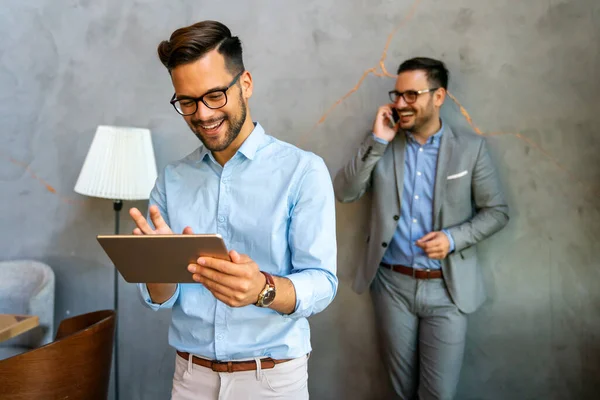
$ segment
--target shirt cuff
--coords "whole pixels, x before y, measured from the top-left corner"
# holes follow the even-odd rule
[[[313,288],[314,284],[312,276],[305,274],[297,273],[288,275],[287,277],[292,283],[294,287],[296,296],[296,302],[294,312],[286,316],[293,318],[307,317],[311,315],[312,306]]]
[[[448,237],[450,244],[449,254],[455,250],[455,243],[453,238],[449,231],[445,229],[443,229],[442,232]]]
[[[146,283],[141,283],[138,285],[143,299],[146,305],[150,308],[155,311],[162,309],[168,309],[172,308],[174,304],[177,300],[179,296],[180,292],[180,286],[181,285],[177,284],[175,292],[168,300],[160,304],[153,302],[151,298]]]
[[[378,142],[379,143],[386,145],[390,143],[384,139],[378,137],[373,133],[372,133],[374,140]]]

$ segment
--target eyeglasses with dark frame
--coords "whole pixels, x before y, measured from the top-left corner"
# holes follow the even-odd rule
[[[173,96],[170,102],[178,113],[183,116],[189,116],[195,114],[198,108],[198,104],[200,101],[210,109],[218,109],[224,107],[227,103],[228,99],[227,96],[227,92],[238,80],[245,70],[243,70],[237,74],[229,85],[225,88],[212,90],[197,98],[185,97],[178,99],[176,92]]]
[[[412,90],[408,90],[404,92],[399,92],[396,90],[389,91],[389,95],[391,102],[396,103],[402,96],[407,104],[411,104],[415,102],[420,94],[428,93],[433,92],[439,89],[439,88],[432,88],[416,91]]]

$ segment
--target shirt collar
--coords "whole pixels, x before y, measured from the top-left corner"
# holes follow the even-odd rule
[[[266,134],[262,126],[257,122],[255,122],[253,130],[243,143],[238,152],[242,153],[247,159],[253,160],[260,146],[263,142],[265,138]],[[205,157],[209,156],[210,152],[205,146],[201,146],[199,154],[199,161],[203,161]]]
[[[258,122],[254,123],[255,128],[253,130],[243,143],[238,152],[242,153],[247,159],[253,160],[256,153],[263,142],[266,135],[264,129]]]
[[[433,135],[428,139],[427,144],[432,144],[440,141],[442,135],[444,130],[445,125],[443,119],[440,118],[440,121],[441,125],[439,130]],[[412,133],[406,130],[406,134],[408,138],[412,141],[416,141]]]

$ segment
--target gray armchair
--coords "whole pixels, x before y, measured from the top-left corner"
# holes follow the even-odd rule
[[[54,314],[55,278],[53,270],[46,264],[31,260],[0,261],[0,314],[34,315],[38,316],[40,325],[36,328],[7,341],[0,343],[0,360],[38,347],[51,342],[54,334]]]

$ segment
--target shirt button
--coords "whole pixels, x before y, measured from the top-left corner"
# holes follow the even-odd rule
[[[421,172],[417,172],[417,175],[420,176],[423,174]]]
[[[222,334],[218,334],[216,338],[218,339],[216,340],[223,340],[224,336]]]
[[[400,217],[397,215],[396,215],[392,218],[394,218],[394,220],[398,221]]]
[[[225,217],[221,216],[219,216],[218,219],[219,222],[223,222],[225,221]]]
[[[413,223],[417,223],[417,219],[413,219]]]
[[[423,152],[423,148],[422,147],[418,149],[420,150],[418,151]]]
[[[418,197],[420,196],[416,195],[413,197],[418,200],[420,198]]]
[[[385,242],[383,242],[382,245],[382,247],[386,248],[387,247],[387,243]]]

